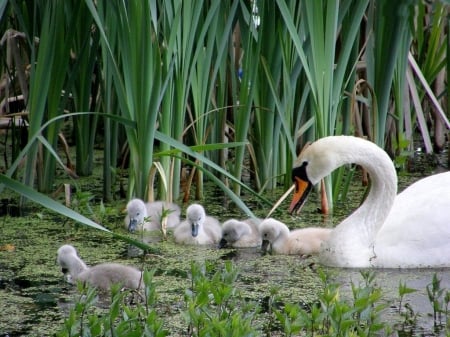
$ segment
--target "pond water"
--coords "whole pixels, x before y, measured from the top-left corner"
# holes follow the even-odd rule
[[[108,261],[113,261],[150,269],[155,267],[158,298],[158,312],[163,317],[168,317],[167,325],[171,336],[181,336],[186,327],[181,316],[184,292],[190,283],[188,275],[191,261],[214,261],[219,269],[225,260],[232,260],[240,270],[240,276],[236,284],[245,297],[260,302],[266,301],[274,287],[278,287],[278,296],[283,301],[294,303],[313,303],[317,298],[318,292],[322,289],[317,270],[321,268],[314,257],[261,255],[258,249],[220,250],[213,247],[192,247],[175,245],[170,234],[167,241],[161,241],[159,234],[143,238],[158,249],[158,254],[142,256],[140,251],[104,233],[86,228],[39,208],[31,208],[24,217],[4,216],[0,218],[0,337],[25,336],[51,336],[59,330],[77,294],[73,286],[66,283],[56,263],[56,252],[59,246],[66,243],[73,244],[78,250],[81,257],[90,265]],[[435,274],[440,278],[442,288],[450,289],[450,269],[438,270],[375,270],[376,284],[383,289],[383,301],[389,304],[384,313],[387,320],[398,323],[399,336],[445,336],[446,332],[435,325],[431,315],[433,311],[428,298],[426,289]],[[364,189],[356,183],[352,190],[353,199],[340,204],[333,217],[325,218],[317,212],[318,196],[313,193],[300,216],[289,216],[286,211],[288,200],[272,216],[283,220],[291,228],[314,226],[333,227],[361,201]],[[123,209],[127,201],[121,200],[107,206],[106,212],[100,211],[100,203],[92,202],[91,208],[105,226],[114,231],[126,233],[123,223]],[[220,192],[211,187],[207,196],[207,211],[218,216],[223,221],[232,217],[243,217],[239,210],[226,203]],[[351,282],[358,284],[361,280],[360,270],[322,268],[330,275],[330,279],[341,284],[342,296],[351,296]],[[398,289],[400,282],[418,291],[405,296],[402,308],[409,307],[414,319],[402,327],[402,318],[398,315],[399,301]],[[249,201],[249,205],[257,216],[264,217],[268,209],[253,201]],[[400,177],[400,186],[409,185],[417,176]],[[284,191],[274,191],[268,198],[275,202]],[[86,190],[90,190],[91,185],[86,185]]]

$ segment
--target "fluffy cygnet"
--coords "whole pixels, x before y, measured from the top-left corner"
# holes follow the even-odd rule
[[[219,248],[230,247],[240,248],[249,247],[259,247],[262,241],[260,234],[258,230],[259,219],[247,219],[242,221],[234,219],[229,219],[222,224],[222,237],[219,244]]]
[[[292,255],[301,255],[316,254],[320,252],[321,244],[329,238],[332,229],[311,227],[309,228],[297,229],[290,231],[288,227],[283,223],[272,218],[268,218],[261,222],[259,229],[262,241],[262,248],[263,252],[267,252],[269,245],[274,253]]]
[[[136,268],[116,263],[104,263],[89,268],[79,257],[75,248],[70,245],[63,245],[58,249],[57,256],[57,262],[61,267],[64,274],[68,273],[68,282],[74,284],[78,281],[86,283],[94,287],[104,290],[109,290],[113,284],[120,284],[122,287],[132,289],[137,289],[143,286],[142,276],[142,272]]]
[[[138,230],[154,230],[161,229],[161,220],[163,214],[163,210],[168,210],[169,214],[167,216],[167,228],[175,228],[180,222],[180,216],[181,212],[180,208],[177,204],[161,201],[157,201],[146,203],[141,200],[136,198],[129,201],[126,208],[127,212],[125,219],[125,227],[131,232]]]
[[[207,216],[203,207],[199,204],[192,204],[187,208],[186,215],[186,219],[175,228],[174,233],[175,242],[183,244],[211,245],[218,244],[221,237],[221,227],[219,221],[211,216]]]

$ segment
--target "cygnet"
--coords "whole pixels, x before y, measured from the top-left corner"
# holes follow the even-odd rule
[[[115,263],[103,263],[89,268],[79,257],[75,248],[70,245],[63,245],[58,249],[57,256],[57,262],[61,267],[64,274],[68,273],[68,282],[74,284],[78,281],[86,283],[94,287],[104,290],[109,290],[113,284],[120,284],[122,287],[130,289],[140,289],[143,285],[142,276],[142,272],[133,267]]]
[[[328,228],[308,227],[310,228],[297,229],[290,231],[288,227],[283,223],[272,218],[269,218],[262,221],[259,227],[259,230],[262,241],[262,248],[263,252],[268,251],[270,245],[272,252],[280,254],[293,255],[307,255],[319,253],[322,243],[328,239],[332,230]]]
[[[129,201],[126,208],[127,212],[125,219],[125,227],[131,232],[138,230],[161,230],[163,211],[168,211],[167,217],[166,228],[171,229],[175,228],[180,222],[180,216],[181,212],[180,207],[176,204],[163,201],[157,201],[146,203],[139,199],[136,198]]]
[[[260,234],[258,230],[259,219],[249,219],[243,220],[229,219],[222,224],[222,237],[219,244],[219,248],[232,247],[236,248],[255,247],[259,247],[262,241]]]
[[[221,236],[221,227],[219,222],[216,218],[206,215],[205,211],[202,205],[198,204],[192,204],[187,208],[186,215],[186,219],[175,228],[174,233],[175,242],[183,244],[202,245],[214,245],[219,243]]]

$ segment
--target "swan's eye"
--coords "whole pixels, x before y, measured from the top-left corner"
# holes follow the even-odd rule
[[[308,163],[307,161],[303,161],[301,165],[294,168],[293,167],[292,174],[292,181],[296,182],[298,178],[305,181],[309,181],[308,176],[306,170]]]

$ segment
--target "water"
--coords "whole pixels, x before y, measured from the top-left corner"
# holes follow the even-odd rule
[[[441,288],[450,290],[450,269],[425,269],[403,270],[376,270],[376,285],[382,289],[383,293],[383,300],[389,307],[383,314],[387,321],[397,322],[397,329],[409,336],[446,336],[445,331],[446,318],[444,317],[435,323],[432,316],[433,312],[432,306],[428,297],[426,288],[430,285],[435,274],[441,281]],[[351,296],[351,283],[359,284],[363,281],[359,271],[347,269],[330,269],[329,271],[333,280],[341,284],[343,293],[347,296]],[[398,291],[400,282],[417,291],[405,296],[400,308],[400,297]],[[403,315],[407,313],[415,317],[405,323],[404,316],[399,315],[399,308]]]

